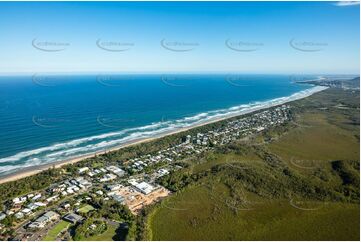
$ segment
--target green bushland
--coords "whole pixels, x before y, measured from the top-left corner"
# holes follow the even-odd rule
[[[61,170],[57,169],[51,168],[35,175],[27,177],[14,181],[5,183],[0,185],[0,203],[4,202],[9,199],[22,195],[42,189],[46,188],[55,182],[59,181],[62,176]]]
[[[242,203],[234,198],[226,185],[217,183],[211,187],[203,185],[191,187],[163,201],[161,205],[149,216],[149,224],[151,231],[149,239],[156,240],[270,240],[358,240],[359,230],[359,208],[358,204],[340,203],[327,203],[297,200],[298,207],[315,210],[303,210],[292,207],[289,200],[279,199],[265,199],[245,193]]]
[[[94,210],[90,212],[87,216],[90,217],[95,217],[99,218],[102,217],[111,220],[128,223],[133,221],[135,216],[131,213],[131,212],[126,206],[114,201],[104,201],[103,199],[99,198],[94,198],[92,205],[98,210]]]
[[[134,238],[136,237],[135,231],[136,227],[136,218],[126,206],[121,204],[114,201],[104,201],[103,199],[95,197],[92,201],[92,206],[97,209],[89,212],[85,215],[86,219],[105,219],[109,221],[116,221],[116,223],[119,223],[119,226],[115,226],[116,228],[112,225],[114,227],[109,227],[105,235],[100,235],[100,237],[109,237],[112,232],[108,231],[114,229],[114,233],[109,240],[117,240],[115,241],[123,240],[127,237]],[[106,240],[104,239],[97,239],[100,240]]]
[[[75,235],[74,233],[73,239],[78,241],[81,240],[89,239],[90,237],[99,236],[108,230],[108,226],[106,222],[101,220],[97,220],[92,218],[89,218],[77,226],[75,230]]]
[[[286,125],[269,130],[245,140],[241,140],[225,146],[218,147],[212,152],[187,161],[186,168],[158,179],[160,183],[176,193],[164,200],[147,215],[144,234],[147,239],[160,240],[359,240],[359,175],[359,93],[330,89],[305,99],[291,103],[294,120]],[[340,102],[347,110],[338,108]]]

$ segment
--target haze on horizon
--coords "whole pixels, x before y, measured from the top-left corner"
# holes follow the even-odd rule
[[[0,2],[0,50],[2,57],[0,61],[0,73],[68,72],[127,72],[147,73],[162,72],[228,72],[282,74],[296,73],[313,74],[327,73],[334,74],[359,74],[359,35],[359,4],[338,4],[334,2]]]

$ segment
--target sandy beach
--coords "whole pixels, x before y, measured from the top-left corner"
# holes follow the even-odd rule
[[[153,140],[185,131],[189,130],[193,128],[224,120],[233,117],[227,117],[225,118],[221,118],[200,124],[191,126],[186,128],[174,130],[174,131],[164,133],[156,136],[152,138],[147,138],[136,140],[130,141],[122,145],[120,145],[110,149],[77,157],[70,159],[33,167],[26,168],[8,175],[6,175],[0,178],[0,184],[8,182],[13,181],[33,175],[34,175],[50,168],[60,168],[65,165],[75,163],[85,159],[89,158],[109,152],[121,149],[130,146],[152,141]]]
[[[171,131],[166,132],[156,135],[153,137],[134,140],[127,142],[123,144],[106,150],[80,156],[74,158],[51,163],[22,169],[13,173],[4,176],[0,178],[0,184],[8,182],[17,180],[23,178],[36,174],[53,167],[60,168],[65,165],[70,164],[76,163],[76,162],[112,151],[118,150],[129,146],[151,141],[160,138],[178,133],[192,129],[201,126],[240,116],[261,110],[270,108],[276,106],[282,105],[287,103],[302,99],[321,91],[327,89],[327,87],[315,87],[315,89],[303,95],[297,96],[287,99],[280,99],[280,101],[271,103],[262,106],[256,107],[246,110],[243,112],[231,113],[226,115],[222,117],[218,117],[183,128],[179,128]]]
[[[6,175],[0,178],[0,184],[8,182],[13,181],[33,175],[34,175],[50,168],[60,168],[65,165],[75,163],[85,159],[89,158],[109,152],[121,149],[129,146],[136,145],[142,143],[149,142],[156,139],[171,135],[178,133],[197,127],[211,123],[217,122],[231,117],[222,118],[197,125],[192,126],[187,128],[180,129],[158,135],[152,138],[147,138],[136,140],[130,141],[122,145],[120,145],[110,149],[77,157],[70,159],[37,166],[26,168],[8,175]]]

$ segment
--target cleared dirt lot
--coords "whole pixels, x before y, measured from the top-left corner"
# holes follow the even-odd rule
[[[137,214],[138,212],[143,206],[148,205],[161,199],[170,195],[170,191],[162,187],[157,188],[152,192],[146,195],[140,192],[139,192],[131,186],[127,186],[122,188],[115,192],[115,194],[121,195],[125,198],[124,203],[128,206],[132,213]]]

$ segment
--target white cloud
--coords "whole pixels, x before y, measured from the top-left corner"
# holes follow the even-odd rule
[[[347,6],[360,5],[360,1],[339,1],[338,3],[337,1],[334,5],[342,7],[345,6]]]

